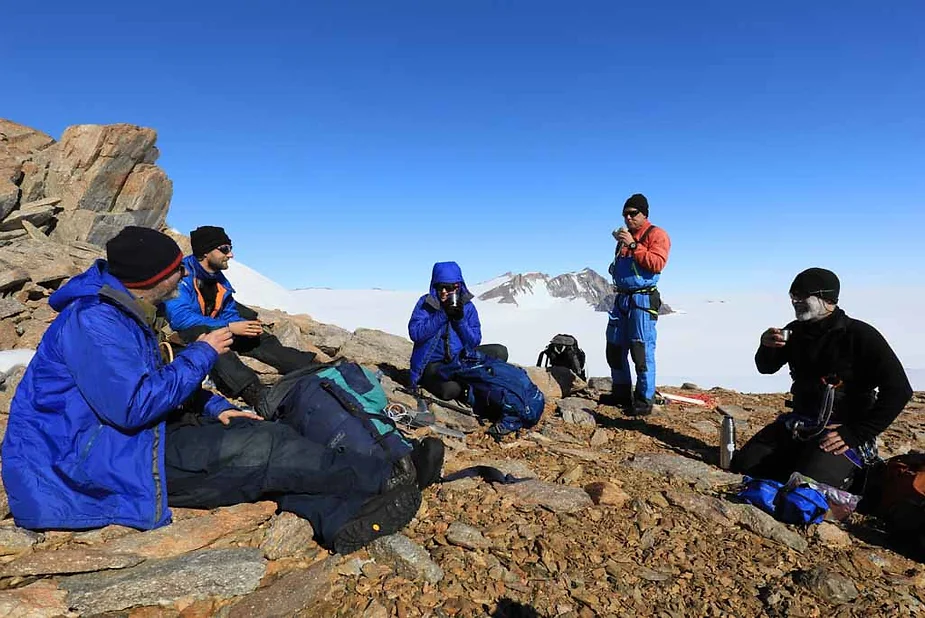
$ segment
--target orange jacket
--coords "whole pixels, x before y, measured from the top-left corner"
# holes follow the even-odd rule
[[[632,253],[633,258],[637,264],[646,270],[658,274],[663,270],[667,263],[671,245],[669,235],[661,228],[653,225],[647,220],[641,228],[632,234],[638,243],[636,248]],[[630,250],[625,246],[621,251],[621,255],[625,256],[630,254]],[[645,231],[651,228],[647,235]]]

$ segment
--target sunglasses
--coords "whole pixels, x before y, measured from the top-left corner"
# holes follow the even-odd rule
[[[459,289],[459,283],[439,283],[435,285],[435,288],[438,292],[443,291],[448,291],[446,292],[454,291]]]
[[[637,210],[628,210],[624,212],[623,213],[623,217],[627,218],[633,218],[641,213]]]
[[[829,292],[834,292],[834,289],[821,289],[802,295],[798,295],[791,293],[790,295],[793,302],[802,302],[806,300],[812,296],[819,296],[819,294]]]
[[[181,278],[183,278],[187,276],[187,271],[185,266],[182,262],[177,268],[175,272],[179,274]]]
[[[222,253],[222,254],[227,255],[231,253],[232,251],[232,245],[230,244],[225,244],[227,245],[222,245],[215,248]]]

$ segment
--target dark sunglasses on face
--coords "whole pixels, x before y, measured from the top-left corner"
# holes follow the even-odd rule
[[[831,289],[821,289],[809,293],[805,295],[799,295],[791,293],[791,298],[792,302],[804,302],[811,296],[819,296],[819,294],[829,292],[835,291]]]
[[[448,292],[458,290],[460,285],[457,283],[438,283],[435,287],[438,292],[444,291]]]
[[[186,277],[187,273],[184,263],[180,263],[177,268],[175,272],[182,278]]]
[[[215,248],[222,253],[222,254],[227,255],[231,253],[232,251],[232,245],[228,244],[224,245],[222,245]]]
[[[633,218],[641,212],[637,210],[628,210],[624,212],[623,213],[623,217],[626,218]]]

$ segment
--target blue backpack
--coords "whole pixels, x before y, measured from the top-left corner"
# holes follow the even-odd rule
[[[413,447],[402,435],[392,419],[383,411],[388,404],[387,396],[373,373],[355,363],[343,362],[335,365],[323,365],[313,366],[288,374],[270,391],[257,413],[291,426],[303,436],[317,443],[342,452],[348,451],[378,457],[393,463],[411,453]]]
[[[497,424],[505,429],[513,431],[534,426],[539,420],[545,405],[544,396],[530,379],[526,371],[521,368],[503,361],[475,353],[442,366],[439,371],[440,378],[456,381],[469,385],[468,402],[476,414],[482,417],[497,418]]]

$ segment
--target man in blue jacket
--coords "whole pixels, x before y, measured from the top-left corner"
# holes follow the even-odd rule
[[[59,313],[41,341],[14,396],[2,448],[3,479],[16,525],[32,529],[86,529],[118,524],[145,530],[170,523],[170,506],[209,508],[267,498],[309,520],[325,545],[345,553],[404,526],[416,513],[421,496],[414,484],[394,486],[392,473],[371,457],[337,453],[306,440],[289,427],[261,420],[255,413],[238,410],[221,397],[199,387],[216,359],[231,346],[231,332],[225,327],[200,336],[168,363],[163,362],[154,328],[157,304],[174,295],[183,271],[181,250],[171,238],[152,229],[128,226],[106,244],[108,260],[99,260],[52,295],[49,304]]]
[[[231,240],[222,227],[201,226],[190,233],[193,254],[183,259],[187,273],[180,283],[177,297],[167,301],[164,306],[170,326],[187,342],[193,341],[204,332],[227,327],[234,337],[231,349],[234,353],[222,355],[214,365],[211,376],[220,390],[227,396],[240,398],[256,410],[266,391],[256,373],[240,360],[237,354],[248,356],[272,366],[284,374],[306,366],[314,360],[314,354],[283,346],[276,337],[266,332],[253,310],[236,302],[233,296],[234,290],[222,271],[226,270],[230,259],[234,257]]]
[[[481,325],[475,305],[471,302],[474,296],[467,288],[459,266],[454,262],[437,262],[433,267],[429,293],[422,296],[415,305],[409,323],[409,336],[414,344],[410,365],[412,389],[421,386],[443,400],[464,399],[465,385],[455,381],[445,381],[439,375],[440,367],[453,361],[463,354],[475,351],[505,361],[508,357],[508,351],[503,345],[495,344],[481,345]]]

